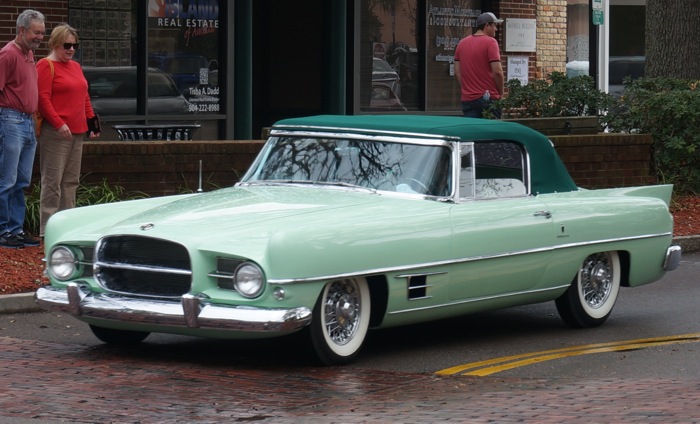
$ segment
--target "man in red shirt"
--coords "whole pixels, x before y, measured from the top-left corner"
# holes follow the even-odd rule
[[[34,10],[24,10],[17,19],[17,36],[0,50],[0,247],[11,248],[19,248],[39,245],[39,241],[32,238],[22,230],[26,211],[24,190],[31,182],[32,170],[37,142],[34,129],[33,114],[38,110],[38,94],[37,75],[33,52],[45,36],[45,16]]]
[[[484,110],[490,110],[496,117],[500,118],[500,110],[490,108],[492,101],[500,99],[504,91],[504,75],[501,63],[499,45],[495,38],[497,27],[503,20],[497,18],[491,11],[480,15],[477,19],[477,29],[474,34],[463,39],[459,43],[454,54],[455,70],[455,76],[461,87],[462,110],[465,117],[481,118]]]

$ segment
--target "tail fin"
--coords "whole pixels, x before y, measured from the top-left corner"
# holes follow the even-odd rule
[[[629,196],[650,197],[655,197],[665,202],[668,207],[670,204],[673,188],[672,183],[667,185],[656,185],[632,187],[615,189],[615,191],[619,191],[621,194]]]

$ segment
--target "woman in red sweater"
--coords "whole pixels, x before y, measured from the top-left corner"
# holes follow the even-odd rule
[[[80,175],[83,139],[88,129],[87,121],[95,116],[88,93],[88,84],[78,63],[72,60],[78,45],[78,37],[75,29],[66,24],[61,24],[53,29],[48,43],[51,53],[37,63],[39,102],[39,111],[44,118],[39,139],[41,184],[40,207],[40,236],[43,237],[45,225],[51,215],[58,211],[74,207]],[[99,136],[99,132],[89,131],[88,138],[95,138]]]

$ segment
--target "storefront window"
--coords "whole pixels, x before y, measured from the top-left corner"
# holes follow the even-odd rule
[[[590,57],[589,48],[590,40],[589,33],[590,21],[589,0],[567,0],[567,72],[568,76],[590,75]]]
[[[454,77],[454,51],[458,42],[468,35],[472,34],[476,19],[480,13],[481,0],[398,0],[388,1],[362,0],[360,15],[361,25],[359,45],[360,74],[360,111],[373,112],[403,110],[460,111],[460,88]]]
[[[80,46],[75,58],[82,66],[88,83],[93,108],[103,118],[118,117],[122,118],[137,114],[138,91],[137,84],[137,68],[147,65],[147,114],[156,116],[171,115],[188,115],[194,118],[203,114],[218,114],[222,110],[218,79],[219,57],[219,0],[151,0],[147,2],[115,0],[69,0],[69,23],[79,31]],[[140,62],[137,53],[138,43],[146,40],[137,40],[137,30],[140,24],[147,26],[148,63]],[[148,7],[147,22],[139,22],[137,8]]]
[[[609,49],[609,93],[620,97],[624,90],[624,82],[627,77],[633,80],[643,77],[645,72],[645,38],[646,4],[645,0],[624,1],[614,0],[610,2]]]
[[[419,56],[422,52],[417,22],[417,13],[416,0],[398,0],[381,2],[373,0],[361,0],[360,58],[360,111],[387,112],[409,110],[417,110],[421,108],[419,101],[420,95],[419,86],[421,71],[419,67]]]
[[[84,66],[94,67],[115,66],[128,66],[135,65],[136,45],[136,24],[135,1],[103,0],[70,0],[68,23],[79,31],[80,47],[76,52],[75,59]]]
[[[178,89],[190,103],[190,111],[198,113],[219,113],[221,101],[218,79],[219,57],[219,2],[215,0],[150,0],[148,14],[148,57],[149,67],[159,69],[171,76]]]
[[[433,0],[428,4],[427,19],[427,32],[428,46],[426,62],[427,68],[426,110],[440,111],[445,110],[460,110],[460,87],[454,76],[454,54],[457,45],[462,38],[472,34],[477,18],[481,12],[479,5],[481,1],[459,0]]]

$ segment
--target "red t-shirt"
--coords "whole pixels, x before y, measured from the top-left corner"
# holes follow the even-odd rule
[[[460,67],[461,77],[461,101],[472,101],[482,97],[484,92],[488,90],[492,99],[498,99],[501,97],[496,86],[491,69],[491,63],[495,61],[500,61],[500,53],[498,43],[496,39],[485,34],[483,35],[471,35],[461,40],[456,48],[454,57],[455,65]]]
[[[88,84],[85,78],[80,65],[72,60],[67,62],[59,61],[52,61],[54,71],[52,76],[49,59],[42,59],[37,63],[39,98],[39,110],[49,124],[58,129],[66,123],[73,134],[85,133],[88,129],[86,119],[94,116],[88,92]]]
[[[8,108],[20,111],[28,114],[32,114],[37,111],[38,105],[37,82],[37,73],[34,61],[33,52],[30,50],[26,57],[13,41],[3,47],[0,51],[0,108]]]

